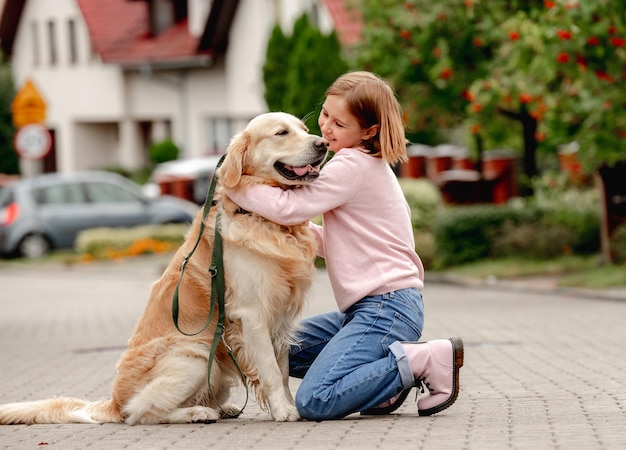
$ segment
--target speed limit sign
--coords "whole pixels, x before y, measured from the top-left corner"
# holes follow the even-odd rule
[[[39,124],[27,124],[19,129],[16,134],[14,144],[17,152],[21,158],[31,160],[36,160],[44,158],[49,152],[52,145],[52,141],[50,133],[45,127]]]

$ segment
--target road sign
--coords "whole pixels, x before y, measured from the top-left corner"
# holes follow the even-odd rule
[[[33,160],[43,159],[49,152],[52,145],[52,139],[49,131],[43,126],[39,124],[28,124],[19,129],[16,134],[14,144],[16,150],[22,159]]]
[[[16,95],[11,105],[11,109],[13,116],[13,123],[18,128],[28,124],[37,123],[41,123],[45,121],[46,113],[46,105],[38,90],[32,82],[28,80],[19,91]]]

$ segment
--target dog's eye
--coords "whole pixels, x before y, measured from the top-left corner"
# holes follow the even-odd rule
[[[278,136],[283,136],[288,134],[289,133],[288,130],[282,130],[278,132],[275,134]]]

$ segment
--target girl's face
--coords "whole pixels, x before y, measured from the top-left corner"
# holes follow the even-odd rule
[[[367,140],[374,136],[378,131],[378,124],[366,129],[361,127],[357,119],[348,109],[343,97],[336,95],[328,95],[324,103],[318,121],[323,136],[329,143],[329,151],[336,152],[344,148],[353,148],[358,146],[362,141]]]

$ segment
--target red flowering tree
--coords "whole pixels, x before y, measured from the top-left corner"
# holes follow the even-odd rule
[[[359,4],[365,21],[362,44],[356,51],[357,64],[393,81],[406,114],[408,129],[417,131],[465,125],[479,146],[484,140],[485,147],[522,146],[525,172],[530,178],[538,173],[536,151],[556,152],[558,145],[575,140],[579,143],[584,166],[591,171],[603,163],[611,164],[626,157],[626,2],[622,0],[506,0],[495,2],[476,0],[360,0]],[[522,125],[512,134],[511,120]]]

